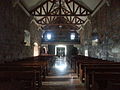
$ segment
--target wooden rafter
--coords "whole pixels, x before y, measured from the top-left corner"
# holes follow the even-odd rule
[[[65,20],[67,20],[66,26],[67,24],[71,24],[72,25],[72,24],[76,24],[77,25],[83,24],[85,21],[80,18],[80,17],[77,17],[77,16],[65,16],[65,17],[61,17],[61,18],[64,18]],[[48,24],[52,24],[52,23],[57,17],[54,16],[51,17],[51,16],[47,16],[40,19],[40,20],[37,20],[37,22],[38,24],[45,25],[47,24],[48,25]],[[62,23],[58,23],[56,22],[56,24],[58,24],[61,25]],[[60,17],[59,17],[60,18]]]
[[[30,12],[31,15],[35,17],[39,17],[41,18],[37,18],[36,21],[37,23],[43,25],[41,26],[52,25],[70,25],[75,26],[77,27],[85,22],[86,21],[82,19],[81,16],[87,16],[91,14],[92,12],[75,1],[73,0],[49,0],[45,1],[45,2],[41,4],[37,7],[31,11]],[[66,23],[56,22],[57,23],[53,22],[58,18],[64,18],[66,22]]]
[[[30,12],[33,16],[86,16],[90,14],[92,12],[90,11],[73,0],[48,0],[42,4],[41,5]],[[65,12],[70,12],[70,14],[65,13],[61,12],[63,11],[63,9],[67,11]],[[61,5],[62,1],[64,1],[64,2],[63,6],[62,3]]]
[[[58,17],[52,16],[46,16],[44,17],[39,20],[37,20],[37,23],[43,25],[49,24],[50,23],[56,19]]]

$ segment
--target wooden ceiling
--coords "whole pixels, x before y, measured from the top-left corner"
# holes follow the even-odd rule
[[[27,4],[27,0],[21,0],[21,3],[25,6],[27,10],[30,14],[30,15],[34,17],[35,21],[45,30],[56,30],[60,29],[60,26],[62,26],[62,29],[65,30],[78,30],[80,25],[84,23],[88,15],[90,15],[92,13],[92,9],[91,9],[84,4],[85,3],[79,2],[82,0],[36,0],[36,1],[34,0],[35,1],[33,6],[32,7],[32,2],[33,0],[29,0],[31,1],[30,4]],[[99,1],[101,0],[97,0]]]
[[[73,23],[69,21],[63,17],[59,16],[61,17],[58,17],[54,20],[47,24],[43,27],[43,30],[57,30],[64,31],[77,30],[78,28],[75,23]]]

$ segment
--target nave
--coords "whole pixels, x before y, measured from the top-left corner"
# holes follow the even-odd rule
[[[98,59],[96,58],[86,57],[81,55],[77,55],[70,57],[72,58],[64,57],[60,56],[60,57],[53,55],[41,55],[41,56],[25,58],[25,59],[18,60],[14,60],[11,62],[5,62],[1,64],[0,65],[0,90],[46,90],[92,90],[114,90],[112,89],[119,90],[120,88],[120,63],[118,62],[111,61]]]
[[[67,60],[69,60],[65,57],[56,57],[54,61],[54,63],[51,68],[49,73],[45,80],[44,80],[42,84],[43,84],[43,85],[40,90],[85,90],[84,86],[80,81],[80,80],[77,75],[77,74],[74,73],[73,69],[71,69],[70,65]]]
[[[0,5],[0,90],[38,90],[36,89],[44,90],[51,89],[55,90],[58,89],[62,90],[67,89],[77,89],[81,90],[85,88],[87,90],[120,90],[120,0],[1,0]],[[56,57],[57,56],[70,56],[69,60],[64,57]],[[42,56],[42,54],[48,55],[47,57]],[[56,58],[52,58],[55,56]]]
[[[80,80],[77,75],[77,74],[74,73],[74,70],[71,69],[69,61],[71,60],[66,57],[60,57],[48,55],[41,55],[41,56],[25,58],[18,61],[6,62],[2,64],[0,64],[0,90],[69,90],[85,90],[84,86],[80,81]]]

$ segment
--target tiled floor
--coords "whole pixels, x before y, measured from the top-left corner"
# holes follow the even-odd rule
[[[43,85],[40,90],[85,90],[84,87],[84,86],[80,81],[77,76],[70,67],[66,59],[66,57],[57,57],[54,64],[51,69],[48,76],[46,78],[44,82],[42,83]]]

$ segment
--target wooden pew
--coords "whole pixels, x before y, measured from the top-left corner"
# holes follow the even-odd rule
[[[116,88],[115,90],[119,90],[120,88],[119,84],[120,86],[120,66],[116,66],[116,67],[113,65],[109,66],[111,67],[106,66],[102,67],[104,66],[92,67],[86,67],[85,72],[85,80],[86,90],[113,90],[115,88]],[[118,86],[117,86],[113,88],[111,86],[111,89],[109,88],[111,84],[113,87],[115,83],[117,85],[118,83]]]
[[[86,63],[97,62],[110,62],[110,61],[98,59],[89,57],[82,56],[80,55],[76,55],[78,56],[74,56],[71,60],[71,64],[73,65],[71,65],[75,71],[76,72],[78,72],[79,67],[78,69],[79,66],[78,65],[82,63]]]
[[[90,63],[90,61],[86,61],[80,62],[77,64],[78,70],[78,76],[80,76],[81,81],[85,81],[83,80],[84,76],[84,72],[86,67],[92,67],[103,66],[107,66],[105,65],[110,66],[107,64],[113,64],[111,65],[115,64],[115,65],[119,63],[117,63],[106,61],[100,60],[102,61],[96,60],[95,61],[91,61]]]
[[[97,80],[97,82],[101,80],[105,81],[103,80],[105,80],[104,77],[104,75],[107,80],[107,84],[109,80],[112,80],[112,82],[110,84],[113,86],[113,84],[115,84],[114,87],[115,86],[114,88],[118,87],[116,90],[120,90],[118,88],[120,88],[119,86],[120,84],[119,80],[120,81],[118,76],[120,75],[119,72],[120,74],[119,70],[120,68],[120,63],[106,60],[103,60],[95,58],[80,56],[81,55],[74,57],[73,60],[73,65],[71,65],[75,67],[74,68],[78,74],[78,77],[80,74],[80,78],[82,82],[84,78],[85,79],[85,83],[87,90],[105,90],[105,89],[105,87],[104,89],[102,88],[98,89],[94,88],[96,87],[95,83]],[[92,68],[94,73],[94,75],[90,74],[86,74],[89,68]],[[118,70],[116,73],[115,70],[113,70],[114,72],[110,71],[109,67],[110,68],[116,68]],[[99,68],[101,72],[97,72],[93,69],[95,68]],[[112,79],[108,79],[111,78],[114,76],[118,78],[116,80],[114,77],[114,82]],[[108,75],[111,77],[107,78],[106,76]],[[100,85],[99,83],[99,86],[100,87],[103,87],[101,86]],[[103,70],[104,68],[104,72],[103,74]],[[114,83],[117,83],[115,82],[119,82],[116,84]],[[107,89],[106,90],[109,90],[111,89]],[[92,71],[88,72],[91,73],[91,72]],[[102,77],[101,78],[101,79],[98,78]],[[103,68],[102,70],[100,69]],[[108,71],[110,72],[107,72]],[[97,78],[99,79],[96,79]]]
[[[33,59],[23,60],[15,62],[15,65],[19,64],[18,65],[20,64],[24,66],[41,66],[43,72],[44,78],[47,74],[48,76],[48,71],[49,65],[48,64],[48,60],[42,59],[43,60],[39,60],[42,58],[35,58],[32,60]],[[12,62],[12,64],[13,64],[13,63]]]
[[[0,81],[10,81],[8,82],[15,80],[20,81],[24,81],[22,80],[31,82],[32,86],[31,84],[32,87],[30,87],[35,89],[33,90],[36,90],[36,82],[37,80],[39,85],[40,83],[40,71],[35,69],[37,68],[35,66],[34,68],[30,66],[25,67],[21,66],[0,66]]]
[[[89,57],[82,57],[84,56],[80,57],[81,58],[75,61],[76,65],[75,63],[76,66],[75,67],[76,72],[78,75],[79,77],[82,71],[81,65],[86,64],[96,64],[109,63],[110,62],[111,64],[111,61],[103,60]]]
[[[84,82],[85,74],[85,69],[91,67],[109,67],[114,66],[115,67],[119,67],[120,63],[110,63],[104,62],[102,63],[87,63],[81,64],[80,77],[81,81]]]
[[[85,58],[85,56],[77,55],[76,56],[72,56],[71,59],[71,66],[72,70],[73,68],[76,74],[77,69],[76,71],[77,67],[77,62],[80,60],[84,60],[81,58]]]
[[[41,76],[43,75],[45,77],[47,75],[48,71],[47,72],[48,66],[48,60],[45,59],[47,59],[46,57],[44,58],[40,56],[36,57],[33,57],[27,58],[20,60],[12,62],[8,62],[4,64],[1,64],[0,67],[0,81],[5,80],[12,80],[10,79],[14,80],[12,79],[17,80],[24,80],[31,81],[32,83],[32,87],[33,85],[34,90],[36,90],[37,86],[36,88],[36,81],[38,81],[38,86],[41,86],[42,82]]]

